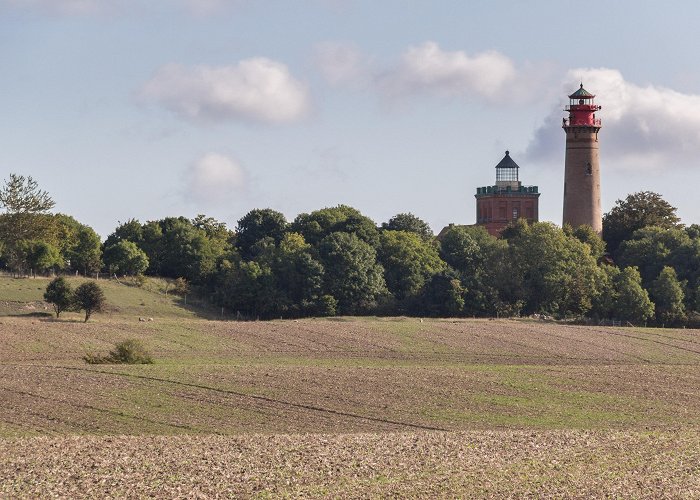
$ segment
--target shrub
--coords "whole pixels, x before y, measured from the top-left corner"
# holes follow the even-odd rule
[[[180,277],[173,281],[173,287],[172,292],[174,295],[183,296],[187,295],[189,291],[189,284],[185,278]]]
[[[114,350],[110,351],[109,355],[114,363],[133,364],[153,364],[153,359],[142,344],[138,340],[132,339],[128,339],[116,344]]]
[[[138,340],[132,339],[128,339],[116,344],[114,349],[106,356],[103,356],[90,353],[86,354],[82,359],[89,364],[153,364],[154,362],[150,354]]]
[[[338,302],[332,295],[322,295],[317,299],[316,308],[316,312],[318,316],[335,316],[337,312]]]

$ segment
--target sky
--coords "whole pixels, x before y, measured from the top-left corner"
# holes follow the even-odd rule
[[[400,212],[410,212],[427,221],[436,232],[449,223],[475,223],[475,188],[495,183],[495,166],[507,150],[519,165],[523,184],[540,186],[540,218],[561,225],[565,136],[560,127],[568,97],[582,82],[602,106],[600,144],[603,212],[631,192],[655,190],[673,205],[685,224],[700,223],[696,191],[700,181],[700,33],[700,1],[629,1],[369,0],[0,0],[0,173],[5,180],[12,173],[32,176],[56,201],[55,212],[68,213],[107,237],[120,222],[206,214],[231,226],[252,208],[273,208],[292,220],[297,214],[340,204],[352,205],[380,224]]]

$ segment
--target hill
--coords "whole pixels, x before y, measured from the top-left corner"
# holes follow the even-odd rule
[[[170,286],[169,281],[158,278],[146,278],[141,287],[128,278],[121,281],[106,279],[96,281],[104,290],[108,304],[106,316],[110,318],[121,317],[193,317],[198,314],[206,316],[212,313],[205,307],[195,307],[191,304],[187,305],[182,298],[166,293]],[[7,315],[21,316],[31,314],[38,316],[50,316],[53,312],[50,305],[43,303],[43,294],[50,279],[41,277],[33,278],[16,278],[0,277],[0,316]],[[66,277],[73,288],[88,280],[83,278]],[[72,315],[68,312],[65,317],[80,318],[80,314]]]
[[[140,496],[161,492],[210,495],[231,493],[314,496],[404,495],[412,491],[428,496],[476,493],[497,496],[545,493],[567,496],[604,489],[652,497],[671,489],[690,497],[700,491],[698,432],[700,421],[700,337],[697,330],[580,327],[525,320],[422,320],[405,318],[339,318],[260,322],[213,321],[181,307],[178,299],[148,290],[103,282],[112,311],[83,324],[77,314],[60,320],[28,314],[0,317],[0,495],[69,494],[77,484],[85,495],[115,495],[113,484],[128,484],[118,491]],[[156,365],[86,365],[81,359],[86,352],[106,353],[116,342],[128,338],[140,339],[156,358]],[[0,291],[22,286],[16,293],[0,292],[0,301],[22,294],[13,310],[30,313],[25,304],[39,304],[41,280],[17,280],[10,284],[0,281]],[[139,315],[153,317],[153,321],[138,322]]]

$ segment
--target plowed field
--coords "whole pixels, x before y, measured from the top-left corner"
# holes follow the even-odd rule
[[[632,496],[700,497],[700,331],[684,330],[584,327],[530,321],[486,320],[436,320],[360,318],[261,322],[221,322],[187,317],[157,317],[151,322],[139,322],[137,317],[112,314],[83,325],[75,316],[60,320],[4,316],[0,324],[0,495],[42,496],[51,492],[65,496],[222,495],[375,496],[497,495],[588,496],[603,491]],[[153,354],[157,364],[136,366],[86,365],[80,358],[87,352],[106,353],[117,340],[139,338]]]

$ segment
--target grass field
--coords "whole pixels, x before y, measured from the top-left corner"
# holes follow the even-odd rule
[[[85,324],[75,312],[59,320],[37,315],[48,311],[40,300],[47,280],[0,280],[0,430],[0,497],[7,496],[231,496],[498,496],[590,497],[595,496],[700,498],[700,331],[688,330],[585,327],[521,320],[423,320],[404,318],[338,318],[243,323],[205,319],[203,312],[187,308],[152,282],[146,290],[104,281],[110,311]],[[141,339],[156,359],[155,365],[86,365],[81,358],[87,352],[104,353],[125,337]]]

